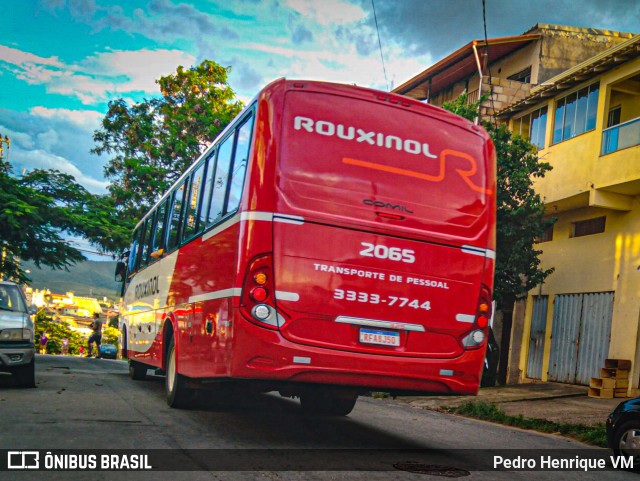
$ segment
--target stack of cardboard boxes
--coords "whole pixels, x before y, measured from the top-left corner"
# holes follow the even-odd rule
[[[600,377],[592,377],[590,383],[588,394],[590,397],[603,398],[627,397],[628,387],[628,378],[631,367],[631,361],[627,360],[611,359],[605,359],[605,367],[601,369]]]

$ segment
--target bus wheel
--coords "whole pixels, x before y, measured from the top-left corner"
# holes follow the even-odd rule
[[[138,362],[130,360],[129,363],[129,374],[131,379],[136,380],[145,380],[147,376],[147,370],[148,370],[147,366]]]
[[[176,367],[176,359],[174,338],[172,338],[169,344],[167,353],[166,372],[166,388],[167,404],[173,408],[188,408],[193,404],[195,396],[194,390],[186,387],[187,382],[184,376],[178,373]]]
[[[126,328],[122,330],[121,335],[122,343],[120,351],[120,359],[127,359],[128,356],[127,351],[128,347],[127,338],[127,333]]]
[[[301,409],[307,414],[318,415],[347,416],[353,409],[357,400],[358,394],[353,392],[325,389],[311,389],[300,394]]]

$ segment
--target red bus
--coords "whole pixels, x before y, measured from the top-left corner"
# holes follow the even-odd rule
[[[190,405],[198,389],[217,389],[231,383],[300,398],[302,408],[310,412],[345,415],[351,411],[359,394],[371,391],[399,393],[477,394],[483,365],[491,310],[495,255],[495,151],[485,130],[442,109],[394,94],[346,85],[280,79],[265,87],[136,226],[130,251],[121,316],[122,343],[134,379],[144,378],[151,367],[166,375],[167,403],[174,408]]]

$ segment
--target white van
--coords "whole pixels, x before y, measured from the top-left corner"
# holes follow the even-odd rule
[[[35,387],[35,361],[34,326],[31,317],[31,312],[27,307],[26,299],[20,286],[12,282],[0,281],[0,372],[8,372],[12,374],[16,385],[20,387]]]

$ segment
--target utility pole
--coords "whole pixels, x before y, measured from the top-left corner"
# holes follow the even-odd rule
[[[5,154],[5,143],[6,145],[7,157],[8,159],[8,154],[10,147],[10,138],[5,134],[4,138],[0,132],[0,162],[4,162]],[[0,280],[4,280],[4,276],[3,274],[7,255],[6,248],[2,246],[0,257]]]

